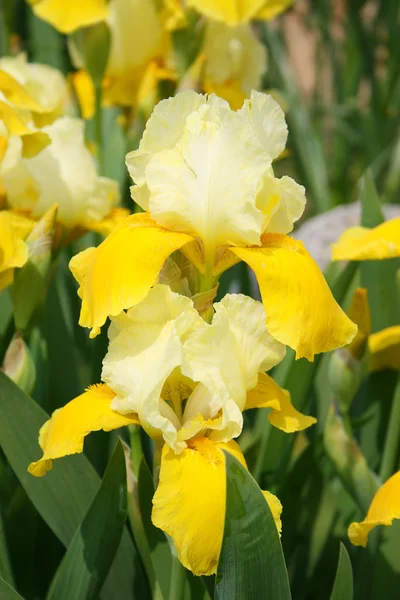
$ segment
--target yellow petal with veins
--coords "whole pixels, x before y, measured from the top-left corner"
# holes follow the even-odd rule
[[[265,373],[259,373],[257,386],[247,394],[245,410],[252,408],[273,408],[272,412],[268,416],[269,420],[271,424],[287,433],[291,433],[305,429],[316,423],[317,420],[313,417],[302,414],[294,407],[291,401],[289,392],[283,389],[269,376]]]
[[[350,541],[355,545],[366,547],[369,533],[373,529],[379,525],[383,525],[388,526],[392,525],[393,519],[400,519],[400,472],[398,472],[387,480],[378,491],[374,497],[365,519],[359,523],[352,523],[349,528],[348,533]]]
[[[392,258],[400,256],[400,217],[381,224],[374,228],[370,229],[362,227],[354,227],[349,229],[344,232],[333,246],[332,251],[332,260],[379,260]]]
[[[262,247],[231,248],[231,251],[249,265],[254,271],[259,284],[261,294],[267,317],[267,328],[271,335],[281,342],[296,350],[296,358],[305,357],[312,361],[316,353],[329,351],[350,343],[357,331],[357,327],[345,314],[335,300],[319,268],[302,243],[282,234],[265,234],[262,238]]]
[[[166,444],[163,448],[159,484],[153,499],[152,520],[155,526],[160,528],[173,538],[178,552],[179,559],[183,565],[197,575],[208,575],[215,573],[221,548],[224,526],[226,498],[226,476],[224,450],[229,452],[247,468],[241,450],[235,442],[223,443],[214,443],[207,438],[196,438],[190,443],[190,447],[177,456]],[[272,494],[264,493],[276,521],[278,530],[280,526],[280,503]]]
[[[147,294],[156,281],[159,273],[166,259],[174,252],[192,239],[189,235],[169,231],[159,226],[146,214],[136,214],[130,216],[120,225],[96,248],[89,248],[72,258],[70,265],[71,270],[80,285],[78,293],[82,300],[82,305],[79,324],[83,326],[92,328],[91,337],[96,337],[108,316],[116,316],[123,310],[138,304]]]
[[[368,342],[370,353],[369,371],[376,371],[384,369],[391,369],[400,370],[400,325],[392,326],[370,335]]]
[[[108,431],[132,424],[140,424],[135,413],[123,415],[111,409],[111,404],[115,394],[109,387],[103,384],[90,386],[87,391],[71,401],[62,408],[55,411],[47,422],[42,426],[39,436],[39,444],[43,451],[43,455],[41,459],[29,465],[28,470],[32,475],[39,477],[45,475],[52,467],[52,460],[72,454],[81,453],[83,449],[85,436],[92,432],[101,430]]]
[[[68,34],[81,27],[85,27],[101,21],[105,19],[107,12],[107,5],[106,0],[68,0],[67,2],[64,0],[28,0],[32,4],[34,13],[42,19],[48,22],[59,31],[63,33]]]

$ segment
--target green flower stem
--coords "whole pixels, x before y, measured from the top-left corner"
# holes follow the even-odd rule
[[[380,470],[380,477],[383,483],[393,474],[397,467],[399,449],[400,433],[400,375],[397,380],[389,422]]]
[[[104,175],[104,156],[103,135],[102,112],[102,93],[101,84],[95,86],[95,114],[94,118],[95,122],[95,131],[96,153],[100,175]]]
[[[185,571],[183,566],[180,562],[176,554],[173,552],[173,558],[172,567],[170,588],[169,595],[169,600],[182,600],[184,597],[186,577],[185,576]]]

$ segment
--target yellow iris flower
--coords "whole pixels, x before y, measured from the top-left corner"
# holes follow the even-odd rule
[[[354,227],[350,228],[344,232],[333,246],[332,251],[332,258],[334,261],[341,260],[354,260],[358,261],[371,260],[383,260],[398,257],[400,256],[400,218],[396,218],[385,222],[373,228],[359,227]]]
[[[238,109],[242,106],[245,99],[249,97],[252,89],[259,89],[262,83],[262,79],[267,67],[267,54],[265,46],[260,42],[249,24],[242,24],[235,27],[230,27],[223,23],[216,21],[209,21],[206,25],[205,37],[202,51],[205,61],[203,76],[203,89],[209,93],[214,93],[227,100],[233,109]]]
[[[366,547],[368,539],[369,532],[376,527],[380,525],[388,526],[392,525],[393,519],[400,519],[400,472],[397,472],[383,484],[374,497],[365,519],[361,522],[356,522],[351,524],[348,531],[349,539],[354,545]]]
[[[67,2],[64,0],[28,0],[33,7],[34,13],[39,17],[48,22],[61,32],[67,34],[72,32],[79,28],[88,26],[98,22],[104,20],[107,10],[107,0],[68,0]]]
[[[91,388],[55,413],[41,429],[39,441],[44,453],[40,460],[30,465],[29,470],[33,475],[42,476],[51,468],[53,459],[83,451],[84,438],[89,432],[103,429],[107,431],[130,424],[141,424],[149,435],[163,446],[159,483],[153,501],[153,523],[173,537],[182,563],[198,575],[215,573],[222,540],[225,509],[225,465],[223,449],[233,454],[245,465],[244,457],[234,440],[242,431],[242,412],[248,408],[271,407],[270,419],[272,424],[287,432],[299,431],[315,423],[315,419],[298,412],[291,403],[289,394],[281,388],[264,372],[282,360],[286,349],[268,333],[265,323],[265,312],[262,304],[242,295],[228,295],[215,306],[215,314],[211,324],[206,323],[195,310],[192,300],[172,292],[168,286],[156,285],[141,303],[112,319],[108,352],[103,362],[102,380],[106,383]],[[264,493],[280,529],[280,503],[272,494]]]
[[[14,275],[14,269],[22,267],[28,261],[28,248],[24,241],[32,229],[35,222],[21,215],[15,214],[9,211],[0,211],[0,291],[4,288],[12,283]]]
[[[195,10],[209,18],[217,20],[233,26],[248,22],[252,19],[256,19],[269,20],[281,13],[293,4],[293,0],[185,0],[186,6],[194,8]]]
[[[139,149],[127,155],[128,170],[136,185],[131,188],[132,197],[147,212],[130,216],[98,247],[88,249],[71,260],[70,267],[80,285],[79,294],[82,300],[80,325],[92,328],[92,336],[97,335],[108,316],[114,316],[143,300],[157,280],[163,264],[174,251],[181,250],[195,266],[199,273],[197,294],[214,288],[221,272],[243,259],[253,270],[257,278],[266,312],[268,330],[278,341],[295,349],[298,357],[313,359],[315,353],[331,350],[349,343],[355,334],[356,328],[335,301],[319,269],[302,244],[286,235],[303,212],[305,201],[304,188],[288,177],[275,178],[271,163],[285,148],[287,129],[283,112],[271,97],[254,91],[238,112],[232,111],[227,102],[213,95],[206,96],[189,91],[159,103],[148,121]]]

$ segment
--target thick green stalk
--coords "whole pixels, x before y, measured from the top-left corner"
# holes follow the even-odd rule
[[[169,600],[183,600],[184,596],[186,579],[185,575],[185,571],[183,566],[180,562],[176,554],[174,554],[173,558],[170,588],[169,595]]]

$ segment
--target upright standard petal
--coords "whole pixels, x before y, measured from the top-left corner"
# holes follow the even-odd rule
[[[262,246],[249,248],[231,248],[231,251],[248,264],[254,271],[258,281],[263,302],[266,310],[268,331],[280,342],[289,346],[296,351],[296,358],[305,357],[312,361],[316,353],[329,351],[350,343],[357,331],[357,326],[349,319],[336,302],[320,270],[301,242],[279,234],[265,234],[262,238]]]
[[[400,256],[400,218],[396,218],[385,222],[372,229],[361,227],[354,227],[347,230],[342,234],[337,242],[333,244],[332,255],[332,260],[379,260],[392,258]]]
[[[236,403],[241,412],[244,408],[247,392],[256,386],[258,379],[258,373],[270,369],[283,359],[286,349],[270,335],[265,324],[265,310],[261,303],[241,294],[235,295],[227,294],[220,303],[214,305],[216,313],[211,324],[192,335],[184,345],[184,362],[182,366],[182,372],[195,381],[199,381],[207,387],[210,393],[215,412],[223,408],[226,401],[230,399]]]
[[[355,545],[366,547],[368,539],[369,532],[377,526],[381,525],[388,526],[392,525],[393,519],[400,519],[400,472],[398,472],[386,481],[378,491],[373,499],[365,519],[359,523],[352,523],[349,528],[348,533],[350,541]]]
[[[265,373],[260,373],[258,379],[257,386],[248,392],[244,409],[245,410],[252,408],[273,408],[272,412],[268,415],[269,421],[276,427],[287,433],[291,433],[303,430],[316,423],[316,418],[302,414],[294,407],[291,401],[289,392],[283,389],[269,376]]]
[[[182,137],[173,148],[159,152],[150,161],[146,169],[146,182],[150,192],[149,211],[153,219],[166,228],[185,232],[202,240],[206,249],[215,252],[217,246],[255,244],[259,243],[263,221],[263,214],[256,206],[256,194],[260,180],[270,165],[270,159],[263,151],[258,141],[249,134],[249,126],[241,116],[227,108],[204,105],[197,111],[192,113],[187,119]]]
[[[253,90],[250,99],[246,100],[242,109],[238,112],[247,119],[254,135],[255,135],[264,149],[273,160],[278,157],[285,147],[288,135],[288,130],[284,113],[278,103],[269,95]]]
[[[215,444],[206,438],[197,438],[191,442],[189,447],[177,456],[166,444],[163,448],[159,483],[153,499],[152,522],[173,538],[178,551],[179,561],[196,575],[208,575],[215,573],[221,547],[224,527],[226,496],[226,479],[225,460],[223,450],[230,452],[244,465],[244,458],[237,444],[232,441],[226,444]]]
[[[188,298],[172,292],[168,286],[156,285],[141,303],[112,320],[109,332],[110,342],[107,354],[103,361],[102,379],[117,393],[112,403],[112,408],[123,413],[134,412],[138,414],[142,426],[151,437],[159,439],[163,435],[166,442],[172,447],[177,437],[176,419],[171,420],[165,416],[165,411],[160,399],[166,380],[183,361],[182,341],[192,330],[206,325],[193,306],[193,302]],[[181,416],[181,408],[179,404],[177,411]],[[175,409],[174,397],[172,403]]]
[[[165,261],[173,252],[193,239],[188,235],[169,231],[160,227],[145,214],[137,214],[129,217],[119,226],[96,248],[90,248],[72,258],[70,265],[71,270],[80,285],[78,293],[82,300],[82,306],[79,325],[92,328],[91,336],[95,338],[108,316],[116,316],[123,310],[138,304],[147,294],[156,281],[159,273]]]
[[[41,459],[29,465],[28,470],[32,475],[39,477],[45,475],[52,467],[52,460],[60,457],[83,452],[84,439],[90,432],[101,430],[108,431],[132,424],[140,424],[135,413],[123,415],[111,409],[111,404],[115,395],[113,391],[105,385],[101,384],[90,387],[87,391],[70,402],[62,408],[55,411],[49,420],[42,426],[39,436],[39,444],[43,451],[43,455]]]
[[[399,325],[386,328],[369,336],[368,342],[370,353],[369,371],[376,371],[386,369],[400,370],[400,325]]]
[[[105,19],[107,12],[107,5],[106,0],[84,0],[84,2],[77,0],[68,0],[68,3],[63,0],[28,0],[33,6],[33,10],[37,16],[48,22],[59,31],[66,34],[71,33],[79,28],[91,25]]]

